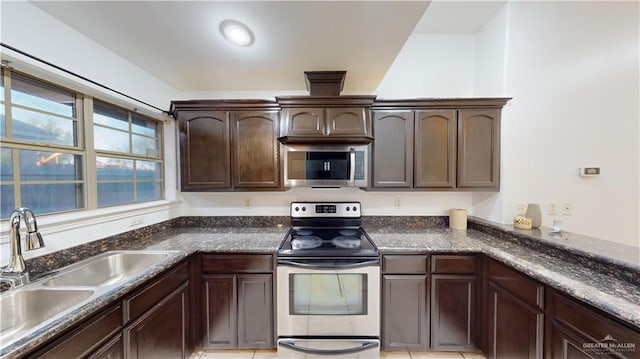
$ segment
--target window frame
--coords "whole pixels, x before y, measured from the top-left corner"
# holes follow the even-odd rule
[[[156,122],[157,157],[98,150],[93,147],[93,109],[94,97],[38,77],[3,66],[1,74],[3,83],[4,93],[0,95],[0,105],[4,107],[5,123],[5,137],[0,137],[0,149],[8,148],[11,152],[12,170],[12,181],[0,180],[0,185],[13,185],[13,194],[14,208],[24,206],[22,186],[28,184],[57,184],[80,183],[82,197],[78,202],[77,208],[65,210],[37,213],[37,216],[84,212],[122,206],[138,205],[156,201],[166,201],[166,184],[164,142],[164,121],[147,114],[140,114],[132,105],[130,109],[102,99],[95,99],[105,105],[123,110],[128,113],[129,125],[129,146],[131,146],[133,134],[145,136],[132,131],[133,116]],[[75,127],[75,146],[19,139],[13,137],[12,127],[13,121],[12,108],[17,108],[66,119],[71,119],[62,115],[41,109],[11,103],[11,94],[12,88],[11,84],[14,74],[29,81],[34,81],[36,85],[40,84],[53,90],[59,89],[63,92],[67,92],[75,96],[75,115],[73,119]],[[97,206],[98,187],[96,157],[102,156],[132,159],[136,161],[150,161],[159,163],[159,179],[148,181],[157,183],[160,188],[160,197],[156,199],[137,201],[137,194],[134,192],[133,202],[122,203],[109,206]],[[37,181],[21,180],[19,155],[21,150],[33,150],[47,152],[60,152],[80,157],[79,180],[53,180]],[[133,187],[136,192],[138,183],[147,181],[133,181]],[[9,217],[1,217],[0,221],[5,222]]]

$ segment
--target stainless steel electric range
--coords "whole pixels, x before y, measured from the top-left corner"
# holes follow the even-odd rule
[[[361,205],[357,202],[295,202],[290,205],[292,226],[282,242],[278,251],[277,280],[277,310],[278,358],[325,358],[329,356],[336,358],[375,358],[379,357],[380,337],[380,262],[378,249],[361,226]]]

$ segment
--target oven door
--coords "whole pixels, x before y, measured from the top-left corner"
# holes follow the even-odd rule
[[[379,260],[375,258],[349,261],[325,259],[319,260],[295,260],[283,259],[279,260],[277,270],[277,325],[279,337],[302,336],[359,336],[380,337],[380,273]]]
[[[297,339],[291,338],[278,339],[278,359],[324,359],[329,357],[333,358],[348,359],[362,358],[363,359],[373,359],[379,357],[380,343],[378,339],[315,339],[301,338]]]

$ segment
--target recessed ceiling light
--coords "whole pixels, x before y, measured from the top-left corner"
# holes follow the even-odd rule
[[[252,45],[254,41],[254,36],[251,30],[244,24],[238,21],[228,19],[221,22],[219,27],[220,31],[226,40],[230,42],[235,45],[244,47]]]

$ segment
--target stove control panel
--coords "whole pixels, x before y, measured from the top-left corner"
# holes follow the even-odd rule
[[[298,218],[321,217],[348,218],[359,218],[361,215],[361,204],[358,202],[291,202],[291,218]]]

